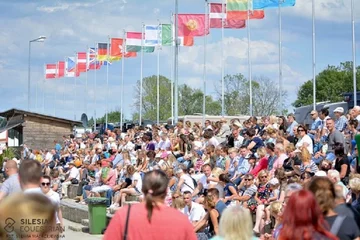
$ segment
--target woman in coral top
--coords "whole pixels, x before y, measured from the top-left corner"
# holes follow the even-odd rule
[[[187,217],[179,211],[164,204],[164,200],[167,194],[169,180],[166,174],[162,171],[158,170],[154,170],[146,173],[143,180],[142,191],[144,195],[144,202],[138,204],[130,205],[120,208],[112,219],[106,231],[103,240],[121,240],[125,239],[130,240],[169,240],[198,240],[192,226]]]

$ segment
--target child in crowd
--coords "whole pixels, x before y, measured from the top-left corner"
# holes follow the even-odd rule
[[[274,178],[269,181],[269,187],[270,191],[268,201],[267,199],[267,204],[269,204],[270,205],[265,208],[265,225],[271,224],[271,203],[278,201],[280,194],[280,187],[279,180],[276,178]]]

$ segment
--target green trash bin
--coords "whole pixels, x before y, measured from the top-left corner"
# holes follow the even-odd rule
[[[92,234],[101,234],[102,232],[106,227],[107,220],[106,216],[107,200],[109,199],[105,198],[92,197],[87,199],[88,206],[89,222],[89,233]]]

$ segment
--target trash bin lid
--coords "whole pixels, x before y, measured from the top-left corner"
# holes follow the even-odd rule
[[[87,198],[86,201],[88,204],[95,205],[101,205],[99,204],[103,205],[102,204],[106,205],[108,200],[107,198],[99,197],[89,197],[91,198]]]

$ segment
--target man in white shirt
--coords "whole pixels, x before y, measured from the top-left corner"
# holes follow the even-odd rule
[[[74,162],[70,162],[69,165],[69,176],[62,184],[62,192],[64,196],[64,198],[65,198],[69,197],[67,195],[68,186],[74,181],[76,181],[72,179],[76,179],[78,183],[80,180],[80,174],[79,169],[75,166]]]
[[[187,216],[190,222],[195,226],[197,222],[201,220],[205,215],[206,214],[204,209],[202,205],[199,204],[192,201],[192,196],[191,192],[185,191],[183,195],[185,204],[184,212]]]
[[[160,142],[158,144],[158,149],[155,150],[159,150],[170,151],[171,143],[166,133],[162,133],[160,136],[161,138]]]

